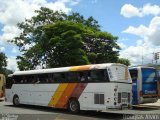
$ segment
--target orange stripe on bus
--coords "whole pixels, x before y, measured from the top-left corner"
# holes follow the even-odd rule
[[[89,68],[92,66],[90,65],[86,65],[82,66],[77,66],[70,68],[69,72],[70,71],[76,71],[89,70]]]
[[[72,97],[79,99],[79,98],[86,87],[88,83],[78,83],[76,87],[71,96]]]
[[[67,87],[68,85],[68,83],[63,83],[59,85],[57,89],[54,93],[48,105],[48,106],[53,107],[54,107],[59,100],[62,95]]]
[[[78,66],[74,66],[76,67],[72,67],[68,70],[71,71],[78,71],[76,70],[80,67]]]
[[[66,104],[71,96],[75,96],[78,99],[82,93],[85,88],[87,84],[81,83],[63,83],[59,85],[56,91],[53,95],[48,105],[48,106],[53,107],[58,107],[62,108],[65,107]],[[69,72],[70,71],[74,71],[89,70],[89,68],[92,66],[90,65],[86,65],[82,66],[77,66],[70,68]]]
[[[60,108],[64,108],[68,101],[70,97],[75,89],[77,85],[77,83],[69,83],[67,87],[63,93],[63,94],[60,98],[58,102],[56,103],[55,107]]]
[[[90,65],[84,65],[86,66],[81,66],[76,70],[81,70],[79,71],[84,70],[90,70],[88,69],[92,66]]]

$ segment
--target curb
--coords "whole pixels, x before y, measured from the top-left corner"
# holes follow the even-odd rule
[[[134,105],[131,107],[138,108],[160,108],[160,105]]]

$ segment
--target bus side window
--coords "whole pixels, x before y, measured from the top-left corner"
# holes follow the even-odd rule
[[[102,82],[106,81],[106,77],[108,76],[105,75],[105,71],[102,69],[97,69],[95,70],[91,70],[91,78],[93,82],[96,82],[97,81],[101,82],[104,81]]]
[[[22,85],[24,82],[26,85],[27,81],[27,80],[25,76],[20,77],[22,78],[21,81]]]
[[[38,75],[34,75],[35,83],[36,84],[40,83],[40,80]]]
[[[28,75],[26,76],[27,80],[28,85],[29,84],[33,84],[35,81],[35,79],[33,75]]]
[[[76,72],[72,71],[65,74],[67,74],[66,78],[67,77],[68,82],[78,82],[79,78],[78,76],[78,72]]]
[[[31,75],[27,75],[26,78],[26,82],[29,84],[33,83],[32,82]]]
[[[79,72],[79,78],[81,82],[89,81],[88,80],[88,71],[81,71],[83,72]]]
[[[47,75],[43,74],[39,74],[38,76],[40,83],[46,83],[46,77],[45,76]]]
[[[61,76],[60,81],[62,82],[66,82],[66,74],[64,73],[60,73],[60,78]]]
[[[64,82],[65,82],[65,77],[64,73],[54,73],[54,78],[55,82],[59,83]]]
[[[20,84],[21,82],[21,76],[14,76],[13,79],[13,84]]]
[[[6,88],[9,89],[13,86],[11,85],[14,84],[13,81],[13,77],[7,77],[6,84]]]
[[[31,79],[33,85],[35,83],[35,79],[33,75],[31,75],[30,79]]]
[[[48,77],[49,83],[54,83],[54,78],[53,74],[48,74]]]
[[[136,70],[129,70],[132,80],[135,79],[137,79],[138,75],[138,71]]]

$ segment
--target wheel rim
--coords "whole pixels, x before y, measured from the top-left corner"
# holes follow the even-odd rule
[[[17,96],[14,100],[15,104],[18,105],[19,103],[19,98]]]
[[[76,111],[78,109],[78,105],[76,101],[72,101],[70,104],[70,107],[71,111]]]

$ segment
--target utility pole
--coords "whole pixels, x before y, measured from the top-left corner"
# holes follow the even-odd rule
[[[154,52],[154,59],[156,62],[157,65],[157,60],[160,59],[160,52],[156,52],[155,54]]]
[[[154,52],[153,51],[152,55],[153,53],[152,64],[154,64]]]

